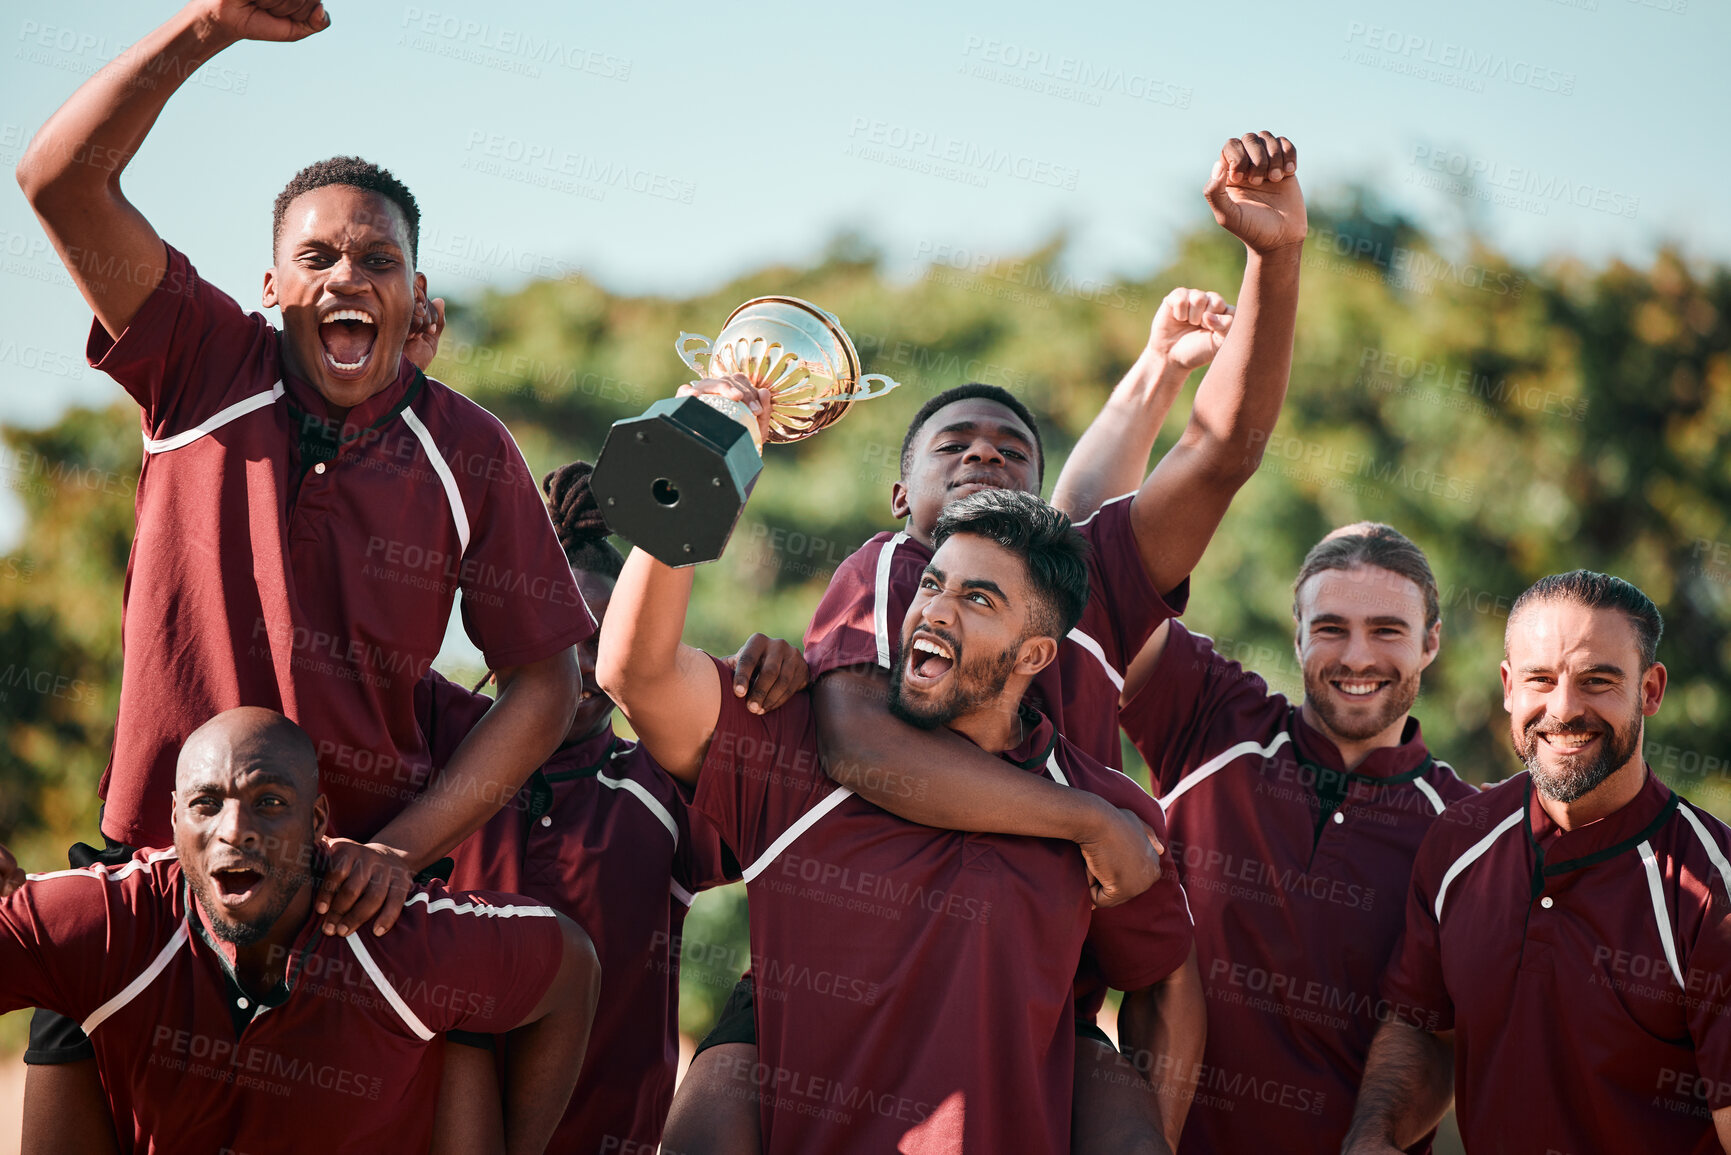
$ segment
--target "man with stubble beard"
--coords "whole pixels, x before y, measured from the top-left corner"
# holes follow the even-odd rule
[[[1660,783],[1642,759],[1645,720],[1660,710],[1668,677],[1656,654],[1663,623],[1654,602],[1632,584],[1604,573],[1575,571],[1542,579],[1516,599],[1507,623],[1501,675],[1513,746],[1528,769],[1467,803],[1485,813],[1488,823],[1438,821],[1420,849],[1408,897],[1405,936],[1387,976],[1384,998],[1419,1012],[1385,1022],[1372,1045],[1345,1151],[1358,1155],[1395,1152],[1435,1125],[1453,1096],[1465,1148],[1476,1155],[1651,1151],[1677,1155],[1705,1155],[1731,1149],[1731,906],[1726,889],[1731,830]]]

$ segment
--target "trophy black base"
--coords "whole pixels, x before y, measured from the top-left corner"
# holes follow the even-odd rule
[[[694,396],[658,401],[638,417],[622,420],[612,425],[594,469],[590,484],[609,528],[668,566],[684,567],[720,558],[763,464],[747,428]]]

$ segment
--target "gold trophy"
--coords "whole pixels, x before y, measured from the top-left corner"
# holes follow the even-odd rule
[[[690,566],[719,557],[763,465],[758,419],[740,402],[711,394],[660,400],[638,417],[614,423],[595,466],[591,484],[610,528],[670,567]],[[699,378],[740,374],[773,394],[767,441],[779,444],[801,440],[838,421],[855,402],[880,397],[898,385],[882,374],[862,374],[859,353],[835,316],[797,297],[773,296],[752,299],[732,311],[715,340],[682,331],[674,349]]]

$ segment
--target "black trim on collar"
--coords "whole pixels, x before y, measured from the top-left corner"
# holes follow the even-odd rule
[[[1349,770],[1337,770],[1305,758],[1300,752],[1297,730],[1297,710],[1289,716],[1288,731],[1293,757],[1301,769],[1312,772],[1311,787],[1318,800],[1318,815],[1313,834],[1313,856],[1330,819],[1345,801],[1349,785],[1355,782],[1378,787],[1410,783],[1427,774],[1434,764],[1434,757],[1427,749],[1424,761],[1413,770],[1396,775],[1384,776],[1368,775]]]
[[[367,427],[346,436],[340,436],[341,423],[303,410],[285,395],[284,402],[295,424],[298,442],[297,483],[316,464],[334,459],[344,447],[369,433],[377,430],[398,416],[418,397],[426,382],[425,374],[417,368],[415,377],[397,404]]]
[[[191,892],[189,882],[183,871],[182,881],[187,919],[193,931],[218,962],[227,990],[225,1005],[238,1041],[246,1028],[259,1014],[282,1005],[293,993],[298,976],[319,944],[317,940],[325,936],[316,928],[292,969],[286,970],[282,980],[262,996],[257,996],[241,985],[226,954],[211,936],[201,916],[201,909]],[[243,998],[249,1003],[243,1010],[236,1001]]]
[[[1006,760],[1025,770],[1042,768],[1055,749],[1059,736],[1055,724],[1052,728],[1051,737],[1044,750],[1024,761],[1005,756]],[[1040,715],[1023,707],[1019,715],[1023,721],[1029,724],[1030,728],[1036,728],[1041,720]]]
[[[1546,879],[1565,873],[1599,864],[1628,851],[1649,840],[1667,824],[1679,806],[1681,796],[1673,791],[1650,823],[1639,832],[1604,849],[1552,864],[1546,864],[1544,849],[1538,842],[1533,832],[1531,810],[1533,783],[1529,773],[1525,791],[1525,828],[1529,843],[1534,853],[1535,865],[1531,886],[1531,899],[1537,899],[1543,891]]]
[[[535,799],[534,779],[538,774],[545,783],[566,781],[581,778],[594,777],[608,764],[622,745],[621,739],[615,734],[599,759],[592,764],[567,770],[548,772],[539,769],[530,778],[531,798],[531,809]],[[551,791],[547,796],[546,808],[551,809]],[[546,809],[530,817],[539,817]]]

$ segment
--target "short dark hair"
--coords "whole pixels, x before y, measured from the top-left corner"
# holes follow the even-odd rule
[[[1043,483],[1044,457],[1039,424],[1026,406],[1009,392],[1001,387],[977,382],[972,382],[943,391],[929,399],[916,413],[905,434],[900,457],[900,473],[904,479],[907,475],[912,461],[914,441],[926,422],[939,410],[955,402],[978,398],[1001,404],[1027,425],[1034,439],[1039,480]]]
[[[593,466],[589,462],[575,461],[548,473],[542,483],[557,536],[569,564],[574,570],[617,580],[623,565],[623,557],[608,539],[610,533],[591,485]]]
[[[1349,569],[1358,566],[1374,566],[1411,580],[1422,592],[1425,615],[1424,629],[1428,631],[1440,621],[1438,585],[1424,552],[1400,532],[1383,523],[1363,521],[1335,529],[1315,545],[1305,557],[1294,586],[1294,617],[1300,617],[1298,594],[1309,578],[1324,571]]]
[[[1031,493],[987,488],[951,503],[942,511],[933,532],[934,552],[956,534],[983,536],[1020,556],[1026,568],[1030,587],[1035,592],[1036,613],[1030,616],[1030,632],[1061,639],[1080,621],[1089,597],[1088,544],[1066,515]]]
[[[397,206],[403,214],[408,226],[411,264],[417,263],[418,239],[420,216],[417,202],[409,189],[388,170],[356,156],[337,156],[307,166],[297,173],[277,196],[274,206],[272,249],[274,255],[289,206],[299,196],[317,189],[334,185],[348,186],[379,194]]]
[[[1582,569],[1541,578],[1519,596],[1511,608],[1505,630],[1505,658],[1507,654],[1507,632],[1527,605],[1535,602],[1566,601],[1591,609],[1618,609],[1626,614],[1635,630],[1643,671],[1652,666],[1657,658],[1657,648],[1663,632],[1663,619],[1654,602],[1639,588],[1619,577]]]

